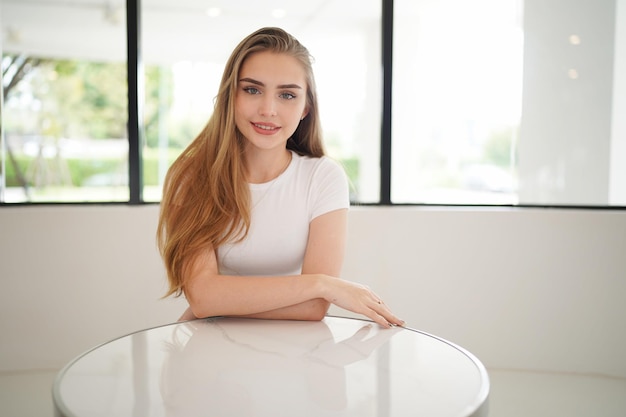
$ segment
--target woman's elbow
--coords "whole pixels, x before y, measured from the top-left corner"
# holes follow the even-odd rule
[[[204,318],[209,317],[214,315],[210,308],[207,308],[207,302],[202,302],[194,297],[192,293],[187,292],[186,295],[189,306],[189,311],[197,318]]]
[[[195,318],[205,318],[210,316],[210,315],[206,310],[206,309],[199,305],[195,303],[190,303],[190,305],[189,309]]]
[[[310,321],[319,321],[323,320],[327,313],[330,306],[330,303],[323,299],[316,299],[312,306],[313,307],[309,310],[309,314],[306,319]]]

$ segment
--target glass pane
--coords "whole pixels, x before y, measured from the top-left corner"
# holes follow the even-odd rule
[[[626,205],[626,119],[622,116],[626,111],[626,13],[622,2],[583,0],[568,1],[550,0],[444,0],[435,2],[423,0],[397,0],[395,4],[394,49],[392,201],[396,203],[581,205]]]
[[[374,202],[379,201],[379,155],[381,99],[380,41],[381,33],[381,0],[360,1],[358,7],[343,0],[261,0],[242,0],[222,2],[143,0],[143,57],[146,70],[146,82],[144,172],[144,200],[160,201],[162,180],[171,162],[199,132],[209,118],[224,65],[232,50],[242,38],[262,26],[279,26],[296,36],[309,50],[315,59],[314,68],[318,92],[321,117],[328,153],[345,165],[353,184],[353,201]]]
[[[125,4],[81,2],[30,2],[2,1],[0,23],[4,37],[2,48],[3,99],[2,118],[3,143],[2,150],[3,175],[0,179],[1,200],[5,202],[75,202],[128,201],[128,170],[127,109]]]

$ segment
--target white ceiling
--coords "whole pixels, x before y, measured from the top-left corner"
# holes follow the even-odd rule
[[[306,45],[308,39],[321,36],[330,36],[353,30],[355,25],[368,27],[380,25],[381,0],[142,0],[142,32],[143,46],[142,55],[145,61],[151,63],[184,60],[208,60],[222,62],[241,38],[261,26],[280,26],[291,32]],[[33,55],[48,57],[122,61],[126,59],[125,1],[121,0],[0,0],[0,26],[2,33],[2,49],[7,52],[23,52]],[[221,13],[211,18],[207,13],[210,9]],[[281,18],[275,14],[285,14]]]

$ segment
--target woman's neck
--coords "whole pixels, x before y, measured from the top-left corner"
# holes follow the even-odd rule
[[[254,184],[259,184],[268,182],[278,177],[286,170],[290,163],[292,158],[291,151],[284,149],[274,152],[246,152],[245,158],[247,181]]]

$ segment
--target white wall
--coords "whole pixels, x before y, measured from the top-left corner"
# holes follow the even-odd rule
[[[407,325],[451,340],[472,351],[489,367],[594,373],[626,377],[626,333],[626,211],[538,209],[435,209],[408,207],[353,207],[350,216],[350,236],[344,278],[368,283],[407,321]],[[165,278],[154,240],[158,206],[38,206],[32,207],[4,207],[0,209],[0,278],[3,288],[0,294],[0,371],[27,369],[58,369],[83,351],[108,340],[139,329],[174,321],[183,308],[184,300],[159,300],[165,289]],[[332,313],[346,314],[335,308]]]

